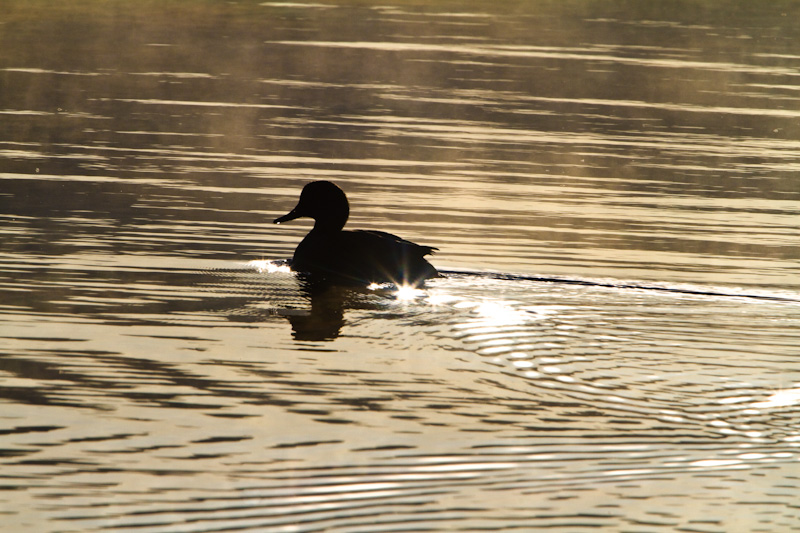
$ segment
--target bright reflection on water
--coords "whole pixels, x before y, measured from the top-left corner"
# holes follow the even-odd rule
[[[800,13],[791,3],[463,2],[348,3],[344,2],[69,2],[61,5],[16,0],[4,3],[0,34],[0,524],[7,531],[474,531],[479,530],[776,532],[797,531],[800,484],[800,178],[800,84]],[[311,225],[306,220],[277,230],[269,222],[295,205],[302,186],[315,178],[337,181],[351,199],[350,227],[388,231],[439,250],[431,260],[444,274],[419,288],[330,286],[291,273],[285,262]]]
[[[246,266],[255,269],[257,272],[262,273],[274,274],[275,273],[290,274],[292,271],[288,263],[288,262],[260,260],[254,260],[247,263]]]
[[[800,388],[794,388],[796,389],[780,390],[771,395],[765,400],[751,404],[751,407],[759,409],[764,409],[791,406],[800,403]]]

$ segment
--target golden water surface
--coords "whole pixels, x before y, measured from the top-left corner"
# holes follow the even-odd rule
[[[487,531],[800,532],[800,28],[800,7],[792,2],[467,1],[332,2],[73,1],[61,3],[9,0],[0,20],[0,530],[41,532],[378,531]],[[392,287],[310,289],[282,266],[312,223],[270,224],[294,206],[303,184],[318,178],[337,182],[351,198],[350,227],[385,230],[440,250],[431,260],[444,274],[415,292]]]

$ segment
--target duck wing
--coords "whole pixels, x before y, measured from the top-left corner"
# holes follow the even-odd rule
[[[439,248],[416,244],[416,243],[403,239],[396,235],[386,232],[375,230],[356,230],[348,233],[364,233],[373,235],[379,238],[384,243],[392,243],[392,246],[398,246],[407,249],[408,253],[417,253],[422,257],[433,254]]]
[[[361,284],[392,282],[398,284],[418,285],[426,279],[439,276],[438,271],[423,257],[434,252],[436,248],[417,244],[386,232],[370,230],[327,232],[313,229],[296,248],[291,264],[293,270],[319,275],[323,279],[333,280],[337,282]]]
[[[438,271],[423,257],[437,250],[433,247],[420,245],[386,232],[371,230],[341,231],[339,240],[340,250],[336,255],[345,259],[340,263],[342,271],[346,272],[362,281],[371,282],[393,282],[397,284],[407,284],[418,285],[425,279],[438,276]],[[354,261],[347,261],[348,256]]]

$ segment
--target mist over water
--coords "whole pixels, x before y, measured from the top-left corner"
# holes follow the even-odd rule
[[[800,13],[793,3],[707,2],[404,2],[381,5],[358,2],[70,2],[61,6],[11,0],[0,15],[0,527],[12,531],[469,531],[479,530],[780,532],[800,530],[797,501],[800,475],[800,104]],[[444,274],[420,290],[311,286],[282,266],[312,224],[306,218],[275,227],[270,221],[292,209],[304,184],[317,178],[335,181],[351,199],[350,228],[385,230],[440,250],[431,260]]]

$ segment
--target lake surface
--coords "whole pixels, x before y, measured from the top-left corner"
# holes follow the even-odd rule
[[[394,2],[36,2],[10,0],[0,21],[0,530],[41,532],[396,531],[479,531],[800,532],[800,28],[800,6],[791,2]],[[293,208],[303,184],[318,178],[337,182],[352,202],[349,227],[385,230],[440,250],[431,260],[444,274],[416,292],[385,287],[311,290],[281,265],[312,225],[306,218],[276,227],[270,221]]]

